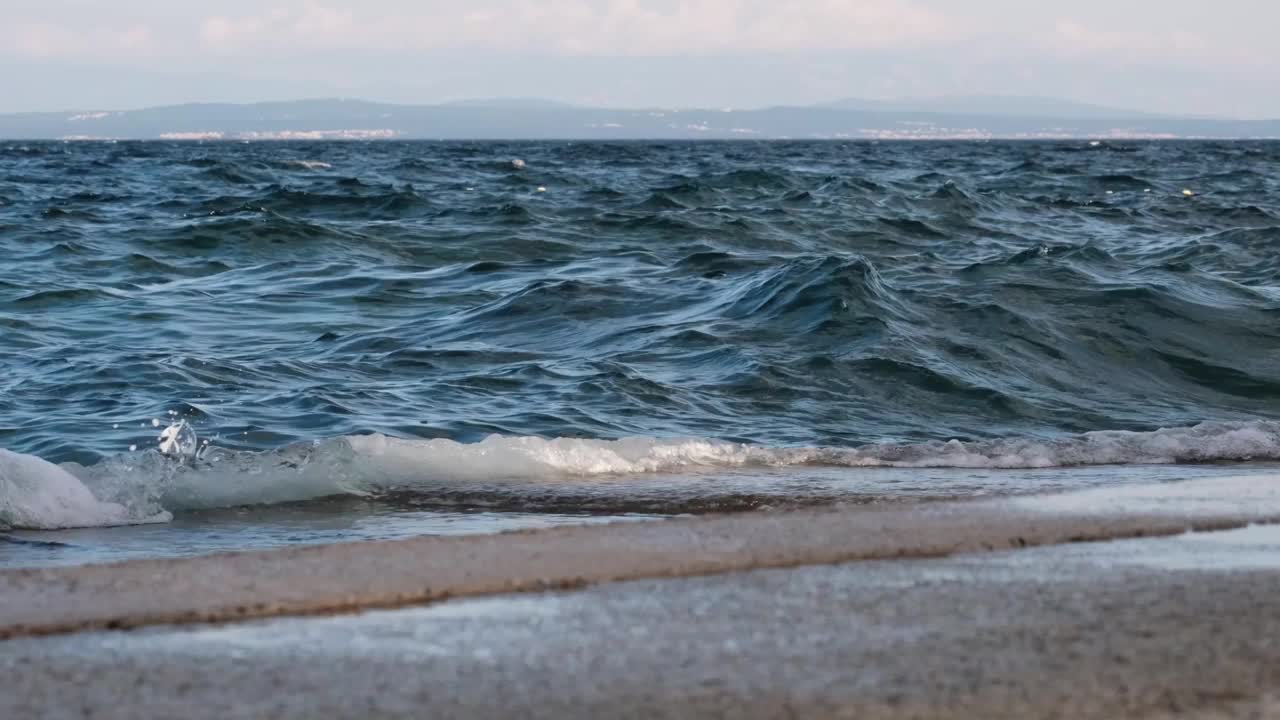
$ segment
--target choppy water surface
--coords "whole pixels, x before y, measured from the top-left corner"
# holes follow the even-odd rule
[[[328,497],[396,497],[463,510],[500,505],[503,512],[624,513],[696,510],[698,502],[774,505],[831,483],[860,497],[897,496],[893,483],[877,483],[868,466],[1009,468],[1280,459],[1280,143],[623,143],[0,143],[0,448],[0,527],[45,527],[171,519],[174,513]],[[916,495],[1028,490],[1072,483],[1059,474],[940,474]],[[160,429],[181,418],[195,430],[201,457],[175,461],[155,451]]]

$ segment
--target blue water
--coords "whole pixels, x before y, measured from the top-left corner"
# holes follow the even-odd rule
[[[498,497],[509,506],[609,513],[609,501],[563,491],[563,479],[692,472],[680,502],[697,495],[704,469],[890,465],[995,468],[1280,460],[1280,143],[401,143],[0,143],[0,448],[61,465],[99,500],[125,506],[129,522],[171,513],[328,497],[396,495],[470,509]],[[16,508],[41,483],[0,482],[0,525],[23,526]],[[156,451],[159,430],[182,420],[199,440],[176,458]],[[781,471],[766,484],[733,492],[804,495]]]

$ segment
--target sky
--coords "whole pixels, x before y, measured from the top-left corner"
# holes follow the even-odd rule
[[[602,106],[739,108],[820,103],[846,97],[888,99],[978,94],[1047,96],[1146,111],[1215,116],[1280,118],[1280,45],[1273,38],[1280,21],[1280,3],[1269,0],[1075,0],[1054,3],[1029,0],[235,0],[0,0],[0,112],[131,108],[183,102],[245,102],[320,97],[347,97],[389,102],[428,103],[477,98],[535,97]]]

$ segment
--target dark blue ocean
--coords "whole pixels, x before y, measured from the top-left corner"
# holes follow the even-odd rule
[[[1243,463],[1246,470],[1280,458],[1280,142],[1071,142],[1043,143],[735,142],[731,143],[125,142],[0,143],[0,528],[53,528],[238,517],[250,528],[318,514],[341,529],[361,518],[461,517],[466,531],[501,526],[502,516],[535,523],[784,505],[816,498],[870,501],[1038,490],[1203,472],[1204,464]]]

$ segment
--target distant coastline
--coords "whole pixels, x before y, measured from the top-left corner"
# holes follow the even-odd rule
[[[628,109],[585,107],[525,100],[472,101],[433,105],[401,105],[352,100],[330,99],[240,104],[189,104],[120,111],[85,110],[58,112],[0,114],[0,138],[14,140],[351,140],[422,139],[445,140],[676,140],[680,139],[905,140],[1067,140],[1280,139],[1280,120],[1249,120],[1158,115],[1042,99],[976,98],[913,102],[841,101],[817,106],[752,109]]]

